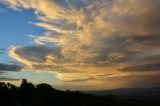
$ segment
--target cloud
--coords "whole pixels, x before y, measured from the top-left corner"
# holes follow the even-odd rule
[[[7,11],[1,8],[0,9],[0,13],[6,12]]]
[[[20,81],[22,79],[17,79],[5,77],[2,77],[1,75],[0,80],[1,81]]]
[[[17,72],[21,71],[24,67],[22,65],[18,64],[11,63],[13,64],[9,63],[11,64],[7,63],[0,63],[0,81],[16,81],[21,79],[13,78],[12,77],[7,75],[7,72],[12,71]]]
[[[42,65],[44,63],[45,65],[45,62],[49,61],[50,58],[52,59],[50,61],[54,60],[53,61],[54,64],[54,61],[56,65],[56,60],[60,59],[61,57],[62,59],[62,55],[60,53],[60,48],[53,46],[55,47],[50,46],[36,45],[38,46],[34,46],[22,47],[23,46],[16,47],[11,47],[9,50],[9,54],[10,56],[15,58],[21,62],[27,65],[33,67],[31,66]],[[56,57],[54,58],[51,57]]]
[[[4,50],[4,48],[0,48],[0,54],[2,54]]]
[[[36,71],[43,71],[45,70],[56,74],[58,79],[65,81],[81,82],[84,81],[91,83],[97,84],[108,83],[111,76],[102,76],[108,74],[113,74],[113,76],[116,80],[115,81],[119,86],[127,82],[121,79],[127,76],[135,76],[131,74],[131,70],[133,71],[137,71],[140,73],[148,73],[148,71],[155,71],[152,73],[158,73],[154,70],[158,70],[159,58],[154,57],[159,57],[160,51],[159,45],[160,37],[160,16],[159,12],[160,8],[160,1],[158,0],[112,0],[81,0],[83,1],[63,0],[60,1],[56,0],[31,0],[27,1],[19,0],[0,0],[4,3],[16,10],[23,9],[34,9],[37,19],[41,21],[33,24],[46,29],[50,31],[40,36],[31,36],[34,40],[35,46],[13,46],[9,48],[9,56],[18,60],[24,64],[28,66],[25,67]],[[120,69],[125,70],[123,73]],[[141,78],[145,78],[143,74]],[[49,42],[51,45],[47,46]],[[116,79],[120,77],[121,80]],[[132,80],[138,81],[133,78]],[[111,84],[110,86],[116,87]],[[157,63],[156,65],[152,63]]]
[[[129,72],[134,71],[140,72],[143,71],[160,71],[160,63],[153,63],[151,64],[147,64],[136,66],[132,66],[123,68],[122,71],[131,71]]]
[[[23,67],[19,65],[13,64],[8,64],[0,63],[0,71],[21,71],[21,70]]]

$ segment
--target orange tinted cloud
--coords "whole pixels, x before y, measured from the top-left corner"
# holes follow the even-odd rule
[[[133,68],[137,73],[129,71],[135,66],[138,67],[148,64],[151,66],[158,67],[152,64],[160,62],[159,58],[160,50],[159,46],[160,34],[160,16],[159,12],[160,6],[160,0],[112,0],[114,1],[106,0],[84,0],[84,6],[80,7],[76,7],[72,2],[68,2],[68,6],[61,5],[57,2],[53,0],[31,0],[27,1],[19,0],[2,0],[2,2],[7,4],[11,7],[15,9],[34,9],[37,19],[42,22],[37,23],[33,23],[36,25],[44,28],[50,31],[41,36],[32,36],[34,39],[34,43],[39,46],[25,47],[18,47],[14,46],[9,49],[9,55],[14,58],[27,65],[26,67],[36,71],[43,71],[45,70],[56,74],[58,79],[65,81],[66,83],[71,82],[77,83],[86,82],[86,84],[93,84],[97,85],[101,84],[106,85],[108,84],[113,87],[128,86],[129,82],[135,82],[138,81],[134,78],[127,80],[126,77],[135,76],[141,79],[146,78],[146,73],[150,73],[144,69],[146,68]],[[158,69],[155,71],[150,68],[153,73],[157,73]],[[47,46],[47,43],[52,43],[52,46]],[[115,83],[110,83],[111,78]],[[151,58],[157,56],[157,59]],[[82,2],[81,0],[76,2]],[[121,70],[128,70],[128,71],[123,71]],[[151,75],[154,76],[155,74]]]

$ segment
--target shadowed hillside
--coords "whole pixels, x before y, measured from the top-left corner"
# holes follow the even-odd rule
[[[102,95],[100,96],[105,95],[110,95],[110,94],[118,96],[128,96],[126,97],[130,96],[134,96],[139,97],[137,96],[142,97],[142,96],[147,97],[151,97],[160,98],[160,87],[153,87],[151,88],[123,88],[108,90],[94,91],[85,91],[83,92],[87,94]]]
[[[0,102],[0,106],[160,106],[160,100],[159,102],[158,98],[144,97],[133,97],[117,96],[109,95],[97,96],[89,94],[84,94],[78,91],[72,91],[66,90],[68,91],[63,91],[57,90],[53,88],[49,85],[44,83],[36,85],[34,85],[31,83],[27,82],[27,80],[23,79],[20,87],[15,87],[17,86],[8,83],[6,84],[2,82],[0,84],[0,96],[1,100]]]

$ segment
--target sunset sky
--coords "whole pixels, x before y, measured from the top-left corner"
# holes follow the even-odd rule
[[[160,0],[0,0],[0,81],[10,82],[17,85],[21,82],[21,79],[25,78],[35,84],[40,83],[48,83],[59,89],[84,90],[99,90],[132,87],[155,87],[160,86]]]

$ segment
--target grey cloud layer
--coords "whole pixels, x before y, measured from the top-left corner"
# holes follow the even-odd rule
[[[35,13],[37,17],[41,22],[34,24],[49,30],[51,30],[42,36],[31,36],[34,38],[34,42],[40,46],[18,47],[11,47],[9,50],[9,55],[27,65],[29,69],[41,70],[39,69],[50,71],[56,74],[59,79],[66,81],[73,81],[77,82],[80,81],[92,80],[99,83],[101,82],[105,83],[106,79],[111,76],[103,77],[99,75],[114,74],[112,77],[121,77],[128,76],[132,75],[132,71],[141,71],[141,70],[145,73],[152,71],[159,71],[159,67],[156,66],[160,63],[159,59],[160,49],[159,45],[160,43],[160,0],[89,0],[76,1],[70,0],[63,0],[59,2],[58,0],[31,0],[27,2],[22,0],[0,0],[4,3],[15,9],[23,8],[26,9],[34,9]],[[52,43],[52,46],[47,46],[47,43]],[[126,72],[122,72],[120,69],[124,70]],[[69,73],[65,73],[68,69]],[[148,64],[148,66],[144,65]]]
[[[36,62],[39,63],[37,62],[43,63],[48,55],[52,55],[58,58],[59,57],[60,59],[61,55],[60,52],[60,48],[56,47],[58,48],[55,47],[45,46],[30,46],[26,47],[19,47],[15,49],[15,54],[17,54],[24,59],[26,59],[26,61]]]
[[[135,71],[139,72],[144,71],[160,71],[160,63],[154,63],[150,64],[147,64],[136,66],[125,67],[125,68],[121,70],[123,71]]]
[[[19,65],[11,64],[6,64],[0,63],[0,71],[20,71],[23,67]]]
[[[0,48],[0,54],[2,54],[4,50],[4,48]]]
[[[7,75],[6,72],[11,71],[16,71],[14,72],[21,71],[21,69],[25,68],[24,67],[18,64],[14,64],[4,63],[0,63],[0,81],[11,81],[9,80],[14,81],[21,80],[17,78],[18,79],[14,78],[13,78]]]

